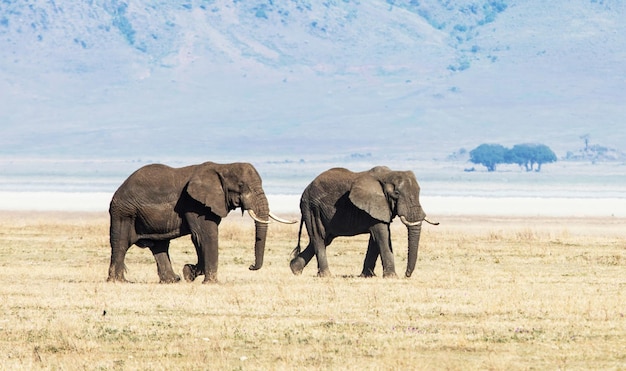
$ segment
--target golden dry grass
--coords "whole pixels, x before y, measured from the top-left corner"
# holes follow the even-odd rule
[[[271,225],[264,269],[253,273],[246,268],[253,261],[251,220],[233,215],[224,220],[221,227],[219,284],[203,286],[200,282],[159,285],[151,252],[133,247],[127,256],[128,276],[135,284],[106,284],[109,255],[107,214],[2,212],[0,218],[0,369],[204,370],[261,369],[436,369],[549,370],[626,369],[626,242],[623,219],[441,217],[440,227],[425,226],[417,269],[411,279],[358,278],[367,240],[365,236],[337,240],[329,248],[329,262],[335,278],[317,279],[315,259],[298,278],[288,270],[289,254],[295,244],[298,226]],[[179,272],[185,263],[195,262],[195,253],[188,237],[174,241],[171,250],[173,264]],[[404,226],[393,223],[397,272],[403,274],[406,262],[406,234]]]

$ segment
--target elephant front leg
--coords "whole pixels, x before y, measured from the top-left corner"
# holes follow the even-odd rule
[[[218,262],[219,258],[218,241],[218,223],[210,220],[204,220],[201,225],[201,231],[193,232],[196,236],[197,243],[199,247],[198,269],[201,269],[205,276],[203,283],[217,283]]]
[[[204,269],[205,264],[204,261],[204,256],[196,233],[192,233],[191,238],[195,248],[197,256],[197,264],[186,264],[183,268],[183,273],[184,279],[188,282],[192,282],[199,276],[205,274]]]
[[[169,255],[169,240],[163,241],[154,241],[154,245],[149,247],[156,261],[158,274],[161,283],[171,283],[180,281],[180,276],[175,273],[172,268],[171,261]]]
[[[383,278],[396,278],[397,276],[395,269],[395,264],[391,244],[389,225],[384,223],[378,223],[370,229],[372,243],[378,245],[383,268]]]
[[[185,279],[191,281],[199,275],[205,274],[204,283],[208,283],[217,282],[218,252],[218,225],[222,219],[212,214],[201,215],[193,213],[187,213],[186,218],[190,228],[191,235],[198,257],[198,263],[196,266],[190,265],[185,266],[184,270]]]
[[[217,239],[209,242],[206,247],[203,247],[204,250],[205,262],[204,270],[205,276],[203,283],[215,283],[219,280],[217,279],[218,265],[218,261],[219,257],[218,250],[218,243]]]
[[[363,267],[360,277],[374,277],[376,276],[374,272],[375,267],[378,257],[380,254],[380,248],[374,239],[372,235],[370,235],[366,255],[364,260]]]

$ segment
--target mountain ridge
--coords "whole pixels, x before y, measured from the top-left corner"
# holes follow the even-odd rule
[[[68,4],[50,1],[0,3],[0,48],[11,51],[0,55],[1,122],[4,134],[0,141],[2,155],[137,157],[160,151],[166,155],[217,156],[244,151],[263,153],[269,145],[278,152],[312,154],[329,151],[395,153],[417,152],[426,158],[441,157],[462,147],[471,148],[483,142],[544,142],[562,154],[578,145],[580,135],[590,134],[596,142],[616,148],[626,141],[622,103],[626,82],[624,20],[626,5],[618,1],[599,0],[545,3],[538,1],[367,1],[195,1],[150,3],[105,0]]]

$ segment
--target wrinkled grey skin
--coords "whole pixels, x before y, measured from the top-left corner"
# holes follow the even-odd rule
[[[409,221],[418,225],[408,226],[408,258],[405,276],[410,277],[415,267],[421,230],[421,222],[426,216],[420,204],[419,197],[420,187],[412,171],[393,171],[386,167],[380,166],[364,172],[353,172],[343,168],[333,168],[319,175],[305,190],[302,195],[300,205],[302,216],[297,247],[293,250],[290,266],[293,273],[299,275],[315,254],[318,264],[318,276],[330,276],[326,252],[326,248],[337,236],[351,236],[368,233],[370,237],[361,275],[365,277],[375,276],[374,271],[377,258],[381,256],[384,277],[397,277],[391,243],[390,232],[390,223],[395,216],[404,216]],[[310,242],[303,252],[299,249],[303,222],[306,226]]]
[[[158,274],[161,284],[179,281],[180,277],[173,271],[169,255],[169,244],[171,239],[190,234],[197,253],[198,262],[194,265],[186,264],[183,270],[186,281],[192,281],[199,275],[205,274],[204,283],[217,281],[218,255],[218,226],[222,218],[226,217],[229,211],[238,208],[245,210],[252,209],[261,221],[268,220],[269,208],[259,174],[251,164],[245,163],[219,164],[208,162],[176,169],[160,164],[151,164],[136,170],[116,191],[110,204],[110,234],[111,254],[108,281],[126,281],[124,260],[127,250],[134,244],[140,247],[149,247],[156,261]],[[262,268],[266,240],[267,224],[255,221],[255,262],[249,270],[256,270]]]

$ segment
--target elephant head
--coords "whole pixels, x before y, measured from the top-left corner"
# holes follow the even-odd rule
[[[187,186],[187,192],[191,197],[200,202],[221,218],[225,218],[229,211],[240,207],[242,211],[247,211],[255,221],[255,263],[248,268],[252,270],[259,270],[263,264],[268,222],[269,224],[269,217],[283,223],[296,223],[278,218],[270,212],[267,198],[262,187],[261,177],[253,166],[247,163],[237,163],[225,165],[219,165],[211,163],[207,163],[198,167],[191,177]]]
[[[408,252],[406,277],[410,277],[416,265],[422,220],[432,223],[426,219],[426,214],[422,208],[419,199],[420,188],[413,171],[393,171],[386,167],[376,167],[358,177],[353,184],[350,190],[349,199],[357,207],[366,212],[372,217],[386,223],[390,223],[395,216],[399,216],[402,222],[408,227]]]

